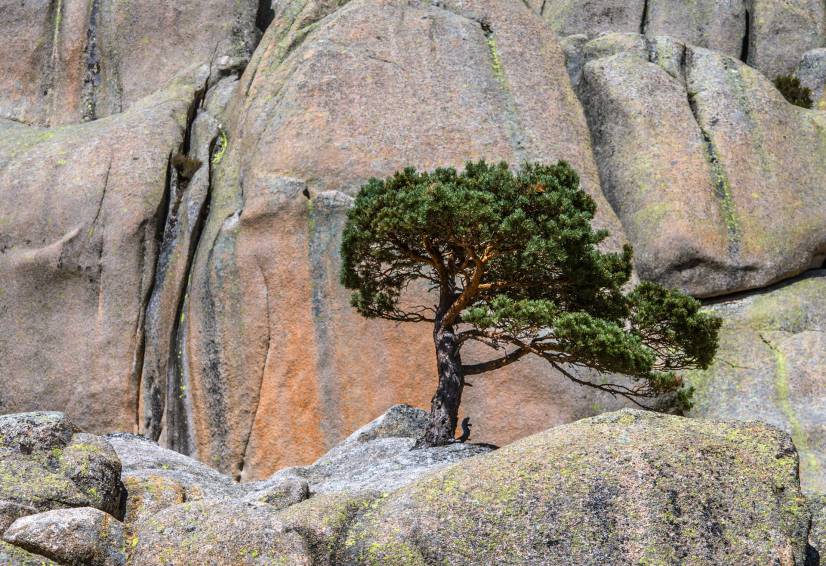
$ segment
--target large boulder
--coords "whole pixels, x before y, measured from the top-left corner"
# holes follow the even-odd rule
[[[80,432],[61,413],[32,413],[0,417],[0,528],[4,530],[19,517],[55,509],[74,507],[93,507],[116,517],[122,517],[125,493],[120,479],[121,465],[112,447],[101,438]]]
[[[824,45],[824,4],[818,0],[694,0],[690,1],[680,0],[528,0],[529,5],[546,19],[554,30],[562,36],[583,34],[590,38],[611,32],[628,33],[640,33],[652,38],[661,35],[668,35],[698,46],[719,51],[727,55],[741,59],[772,78],[792,71],[804,52]]]
[[[241,0],[228,4],[219,0],[170,2],[163,0],[144,0],[140,3],[105,0],[18,1],[1,0],[0,36],[5,39],[0,45],[0,57],[5,63],[0,82],[0,117],[35,125],[56,125],[86,121],[119,113],[129,108],[142,98],[162,88],[175,75],[197,62],[205,63],[223,57],[247,59],[255,46],[259,33],[256,29],[257,0]]]
[[[77,425],[93,432],[134,429],[143,349],[143,311],[149,297],[169,195],[170,159],[183,146],[189,109],[195,97],[193,88],[183,81],[119,115],[85,124],[46,129],[9,123],[0,123],[0,293],[0,378],[0,412],[12,412],[57,408],[66,411]]]
[[[518,442],[489,455],[468,460],[422,479],[376,502],[349,531],[345,544],[348,564],[646,564],[804,564],[810,515],[797,478],[798,458],[787,434],[761,423],[732,423],[694,420],[627,410],[559,427]]]
[[[818,0],[787,0],[780,2],[773,0],[748,0],[751,15],[748,54],[748,64],[760,70],[772,79],[780,75],[787,75],[791,73],[803,54],[812,49],[824,46],[824,25],[826,21],[826,5]]]
[[[821,187],[826,174],[825,115],[789,105],[764,75],[730,57],[663,37],[636,40],[627,34],[613,34],[579,47],[578,67],[571,68],[575,77],[581,77],[578,90],[591,125],[596,158],[602,174],[603,189],[617,212],[636,251],[636,267],[641,277],[682,289],[698,296],[713,296],[764,286],[822,264],[826,242],[826,195]]]
[[[442,165],[460,166],[469,159],[570,161],[581,174],[583,187],[598,200],[600,225],[613,231],[615,245],[622,241],[622,229],[600,191],[586,122],[566,75],[562,51],[545,23],[522,3],[485,0],[434,3],[397,1],[354,0],[335,9],[340,2],[297,0],[277,4],[275,17],[244,75],[228,120],[228,150],[214,170],[213,202],[197,252],[182,317],[183,392],[191,445],[179,448],[206,461],[220,461],[223,471],[243,480],[265,477],[280,466],[308,463],[393,402],[427,405],[436,376],[430,328],[365,320],[350,308],[349,295],[338,283],[340,235],[351,198],[370,177],[387,175],[410,164],[427,169]],[[480,378],[467,398],[466,411],[499,435],[477,431],[484,440],[500,443],[570,418],[584,416],[609,400],[571,393],[564,379],[541,365],[526,365],[503,374],[489,386]]]
[[[135,525],[167,508],[186,502],[194,502],[206,499],[241,498],[245,490],[230,478],[207,465],[184,455],[161,447],[153,441],[137,435],[120,433],[106,436],[108,441],[114,449],[123,465],[122,477],[127,493],[124,509],[124,521],[129,541],[133,540]]]
[[[25,517],[18,520],[3,534],[4,541],[68,566],[122,566],[126,563],[125,544],[122,524],[111,516],[97,509],[87,508],[59,509]]]
[[[826,354],[823,347],[826,331],[826,273],[820,270],[805,278],[755,295],[723,301],[710,307],[725,320],[720,335],[720,349],[715,361],[708,371],[692,373],[690,380],[696,389],[693,415],[717,419],[760,420],[782,428],[791,435],[800,454],[802,484],[805,490],[816,493],[826,493]]]
[[[136,526],[137,537],[129,555],[130,563],[139,566],[184,566],[192,564],[231,564],[239,566],[266,564],[283,564],[293,566],[309,566],[313,564],[307,543],[300,534],[287,528],[275,518],[275,508],[262,503],[246,503],[231,501],[202,501],[183,504],[164,510]]]
[[[389,492],[411,483],[421,477],[459,461],[491,451],[491,446],[456,443],[443,447],[412,450],[416,440],[423,435],[428,415],[425,411],[399,405],[390,408],[385,414],[358,430],[310,466],[286,468],[278,472],[267,480],[248,485],[255,493],[266,492],[271,484],[277,484],[288,478],[299,478],[308,482],[311,493],[349,492]]]
[[[749,10],[747,1],[741,0],[728,1],[710,0],[702,0],[687,2],[683,0],[648,0],[646,19],[643,26],[644,34],[650,37],[663,35],[676,37],[687,43],[715,50],[737,58],[748,57]]]
[[[529,0],[531,7],[543,16],[561,37],[577,34],[585,34],[592,37],[611,32],[630,32],[639,33],[643,29],[647,4],[647,0],[590,0],[584,2],[580,0]]]
[[[748,63],[773,78],[779,74],[788,73],[806,50],[821,46],[824,42],[819,3],[808,0],[796,0],[784,2],[755,2],[751,0],[696,0],[689,2],[682,0],[635,0],[624,2],[613,0],[525,0],[530,6],[544,17],[564,41],[588,41],[615,34],[640,35],[653,40],[661,36],[673,37],[681,42],[717,51]]]

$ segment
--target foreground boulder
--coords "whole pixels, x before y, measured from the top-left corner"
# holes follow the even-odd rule
[[[797,479],[798,456],[787,434],[760,423],[728,423],[692,420],[637,411],[626,410],[556,428],[528,438],[486,456],[471,459],[413,483],[374,504],[348,533],[349,563],[358,564],[660,564],[804,564],[810,516]]]
[[[331,489],[284,508],[244,496],[213,498],[170,506],[134,523],[126,544],[133,565],[210,564],[416,565],[445,564],[613,564],[772,564],[802,566],[807,552],[811,561],[819,535],[816,520],[808,550],[810,507],[800,491],[797,454],[788,434],[762,423],[700,421],[639,411],[626,410],[552,429],[498,450],[417,475],[414,463],[410,482],[396,490],[382,492],[365,488],[360,470],[342,466],[340,471],[352,475],[352,482],[311,483],[315,489]],[[363,428],[335,450],[352,451],[352,443],[384,447],[386,441],[412,439],[419,413],[406,407],[394,407],[381,419]],[[375,474],[396,472],[380,459],[375,462]],[[260,484],[245,487],[255,494]]]
[[[16,521],[3,535],[5,541],[42,556],[45,556],[65,565],[101,566],[124,566],[126,559],[124,548],[124,534],[122,524],[111,516],[96,509],[85,506],[85,508],[59,509],[25,517]]]
[[[133,532],[133,525],[168,508],[188,501],[193,502],[205,499],[241,498],[245,491],[233,479],[194,459],[162,447],[156,443],[141,436],[121,433],[106,436],[123,464],[123,482],[127,491],[124,520],[129,537]]]
[[[120,479],[121,469],[120,461],[111,446],[99,437],[79,432],[61,413],[30,413],[0,417],[0,531],[5,531],[17,518],[39,512],[70,507],[93,507],[116,517],[122,517],[124,490]]]
[[[0,541],[0,563],[9,566],[57,566],[57,563],[42,556],[30,553],[20,548],[2,541]]]
[[[269,479],[249,486],[256,491],[266,491],[271,484],[276,484],[288,478],[299,478],[307,481],[311,493],[350,492],[389,492],[411,483],[420,477],[459,461],[492,451],[492,447],[485,445],[455,443],[444,447],[412,450],[417,439],[422,436],[430,415],[425,411],[404,405],[397,405],[389,409],[385,414],[358,430],[310,466],[287,468],[278,472]]]
[[[249,565],[258,564],[283,564],[293,566],[308,566],[312,564],[307,544],[300,534],[286,529],[274,516],[276,510],[264,504],[224,501],[200,501],[172,507],[137,525],[136,545],[130,552],[130,563],[142,566],[164,565],[217,564]]]
[[[720,333],[720,348],[713,365],[706,371],[692,373],[689,380],[696,389],[693,416],[717,419],[761,420],[781,428],[791,435],[800,454],[802,486],[807,492],[826,493],[826,353],[823,346],[826,341],[826,271],[820,270],[802,279],[753,295],[720,302],[710,307],[725,320]]]

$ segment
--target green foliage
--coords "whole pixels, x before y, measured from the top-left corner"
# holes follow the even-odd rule
[[[779,76],[773,81],[776,87],[786,99],[790,103],[803,108],[811,109],[813,105],[811,89],[802,86],[799,79],[793,76]]]
[[[685,408],[691,392],[683,389],[678,370],[708,367],[716,351],[720,319],[701,312],[699,301],[648,282],[627,293],[623,289],[630,279],[633,253],[628,245],[620,253],[604,252],[598,246],[608,235],[591,227],[596,208],[594,201],[580,188],[577,173],[565,162],[553,166],[527,164],[516,174],[504,163],[496,165],[469,163],[461,174],[450,167],[423,174],[410,167],[385,180],[372,179],[362,189],[350,211],[342,242],[342,283],[353,291],[352,304],[363,316],[406,322],[428,322],[455,330],[461,345],[473,339],[504,352],[501,357],[476,366],[462,366],[466,376],[502,367],[528,354],[542,357],[575,382],[632,399],[666,396],[673,404]],[[587,381],[571,370],[577,367],[592,368],[604,373],[622,373],[631,377],[630,384]],[[431,305],[410,306],[409,286],[421,280],[439,293]]]

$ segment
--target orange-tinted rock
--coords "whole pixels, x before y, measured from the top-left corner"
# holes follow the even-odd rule
[[[184,316],[183,383],[189,406],[193,453],[244,479],[262,477],[280,466],[310,462],[340,439],[396,402],[427,406],[435,384],[433,347],[427,325],[401,325],[364,320],[349,307],[349,295],[338,282],[338,246],[349,199],[369,177],[387,175],[409,164],[425,169],[443,165],[459,166],[470,159],[570,161],[582,175],[583,185],[599,201],[601,225],[610,228],[619,242],[622,230],[601,193],[586,123],[566,75],[562,52],[544,22],[519,3],[475,2],[411,5],[406,2],[354,0],[317,24],[335,2],[296,2],[276,17],[244,76],[229,127],[229,150],[214,175],[212,207],[196,257]],[[524,377],[524,383],[490,388],[490,401],[469,391],[466,409],[480,426],[475,440],[504,441],[577,415],[594,403],[573,393],[569,398],[576,408],[556,410],[557,381],[545,386],[549,370],[501,372]],[[530,399],[527,412],[516,404]]]
[[[4,63],[0,81],[0,117],[37,125],[56,125],[84,121],[119,113],[135,104],[138,100],[164,87],[174,76],[195,63],[213,60],[221,56],[248,58],[257,39],[255,20],[258,1],[242,0],[228,4],[219,0],[207,2],[169,2],[165,0],[143,0],[136,2],[100,0],[0,0],[0,58]]]
[[[8,123],[0,126],[0,352],[0,378],[2,382],[0,413],[60,407],[83,430],[133,430],[136,426],[137,387],[141,369],[144,310],[151,288],[158,247],[157,236],[164,217],[169,157],[182,144],[188,111],[193,95],[191,87],[178,85],[120,115],[91,123],[47,129]]]

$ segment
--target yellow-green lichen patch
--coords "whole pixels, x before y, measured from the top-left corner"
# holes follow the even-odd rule
[[[734,424],[698,421],[626,411],[567,425],[524,440],[489,455],[468,460],[399,490],[366,512],[347,538],[351,558],[385,563],[414,564],[417,556],[427,557],[428,563],[609,563],[627,558],[627,548],[635,549],[631,559],[636,563],[674,563],[686,556],[695,556],[699,564],[742,563],[757,555],[769,558],[776,545],[795,544],[806,519],[799,513],[800,493],[795,474],[795,456],[783,434],[762,424]]]

